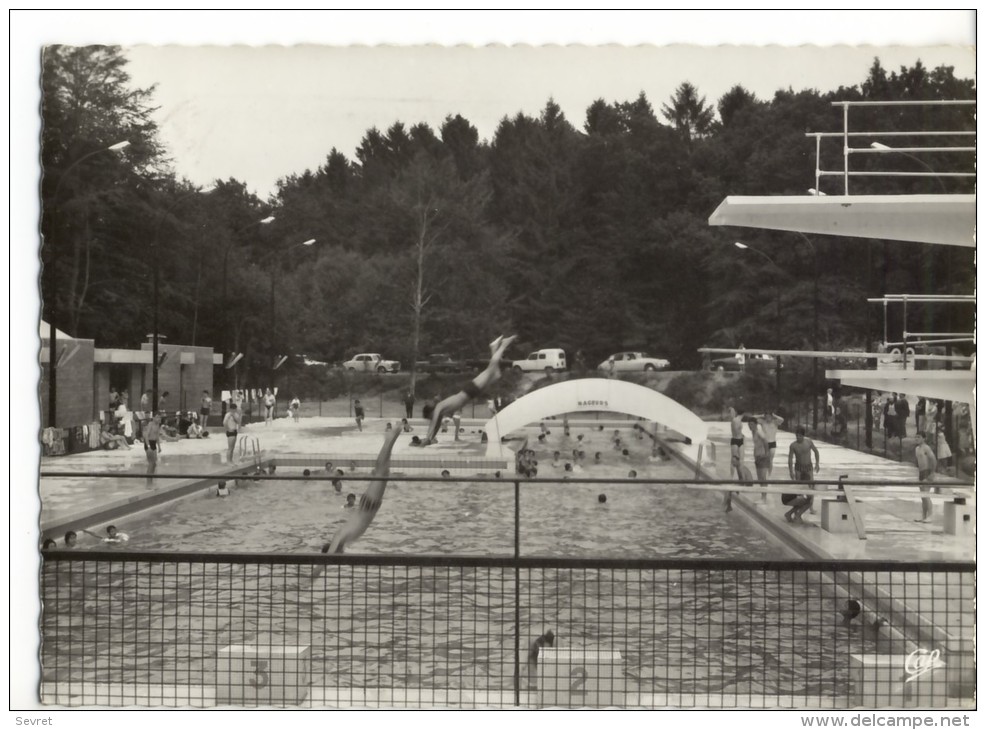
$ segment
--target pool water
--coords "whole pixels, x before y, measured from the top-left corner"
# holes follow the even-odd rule
[[[551,437],[558,440],[537,449],[539,478],[521,480],[520,513],[520,554],[572,557],[631,558],[783,558],[791,555],[740,514],[723,512],[719,492],[693,490],[666,484],[548,482],[565,478],[564,460],[553,466],[552,454],[565,438]],[[327,480],[312,479],[243,481],[224,499],[211,493],[182,500],[133,520],[118,519],[117,526],[130,535],[129,549],[204,551],[318,551],[350,514],[344,507],[346,493],[362,494],[368,482],[346,481],[338,494]],[[514,482],[458,483],[454,479],[404,483],[396,472],[390,476],[382,507],[368,530],[347,552],[361,553],[512,555],[514,548]],[[572,478],[624,479],[633,468],[641,479],[689,478],[689,472],[676,461],[651,461],[649,445],[632,438],[622,446],[632,451],[627,457],[612,447],[611,432],[586,432],[586,464]],[[302,475],[303,467],[278,468],[277,476]],[[595,452],[601,452],[600,463],[594,463]],[[316,476],[325,474],[313,463]],[[355,473],[367,477],[368,468]],[[604,492],[606,503],[597,499]]]
[[[210,683],[217,649],[230,643],[311,645],[312,682],[323,687],[512,690],[516,578],[513,569],[328,566],[314,577],[310,566],[244,565],[175,567],[138,561],[122,571],[68,573],[56,563],[42,581],[46,606],[79,605],[86,619],[81,622],[55,611],[45,611],[43,661],[45,681],[158,682],[193,685]],[[545,568],[522,571],[520,588],[522,660],[528,643],[550,626],[559,646],[620,650],[628,691],[770,697],[793,695],[827,707],[847,696],[850,653],[876,651],[871,641],[838,626],[836,602],[807,575],[741,571]],[[791,556],[739,513],[723,513],[720,493],[663,485],[609,483],[635,468],[640,478],[673,479],[691,476],[677,461],[650,461],[650,444],[630,437],[628,457],[612,447],[611,431],[586,433],[587,466],[574,476],[605,480],[594,484],[544,481],[564,477],[563,463],[552,466],[552,451],[571,452],[573,439],[553,433],[548,444],[536,444],[540,478],[521,480],[521,554],[574,557],[771,559]],[[116,524],[130,535],[129,550],[315,552],[347,517],[345,494],[363,492],[366,482],[345,481],[340,495],[327,480],[265,480],[233,486],[231,497],[195,496]],[[512,555],[515,482],[463,484],[453,479],[405,483],[394,473],[375,521],[350,553]],[[61,661],[62,656],[93,656],[92,669]],[[97,642],[85,626],[108,631],[115,641]],[[301,474],[301,467],[283,468],[277,474]]]

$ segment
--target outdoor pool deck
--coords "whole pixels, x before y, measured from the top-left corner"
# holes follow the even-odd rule
[[[916,489],[914,498],[865,495],[867,540],[859,540],[855,534],[831,534],[820,529],[821,513],[805,515],[806,526],[786,523],[779,494],[769,494],[766,504],[754,495],[737,496],[736,500],[786,542],[819,559],[929,561],[975,559],[975,536],[951,536],[944,533],[942,498],[935,501],[933,519],[928,523],[914,522],[921,510]],[[103,525],[101,514],[128,504],[136,511],[147,499],[160,500],[179,490],[192,488],[193,479],[158,479],[149,487],[142,478],[146,467],[143,449],[136,445],[131,450],[97,451],[41,459],[41,472],[110,472],[121,476],[95,478],[82,476],[41,478],[42,528],[59,537],[57,530],[85,516],[90,527]],[[264,458],[314,456],[316,465],[334,457],[360,458],[360,465],[377,456],[386,419],[369,419],[360,433],[349,418],[311,417],[297,423],[282,417],[268,426],[258,422],[241,429],[241,435],[257,438]],[[215,428],[213,438],[164,442],[158,474],[211,475],[215,481],[235,470],[249,471],[253,462],[251,455],[225,464],[226,438]],[[816,480],[833,482],[845,473],[852,480],[918,481],[915,465],[886,459],[830,444],[817,442],[822,464]],[[410,446],[410,437],[398,439],[392,459],[433,457],[437,463],[458,458],[482,459],[486,447],[479,442],[483,419],[463,419],[464,437],[457,445],[448,434],[440,434],[439,444],[423,449]],[[710,422],[710,440],[717,444],[717,470],[724,479],[729,457],[729,423]],[[787,477],[787,453],[794,434],[780,431],[774,467],[774,478],[781,480]],[[938,475],[945,495],[954,480]],[[419,419],[411,420],[417,434],[424,432],[425,422]],[[752,461],[750,444],[746,444],[745,464]],[[355,474],[367,475],[370,469],[360,466]],[[974,494],[974,488],[962,486],[961,492]],[[350,472],[348,463],[340,461],[336,464]],[[573,435],[581,427],[572,420]],[[723,519],[739,518],[723,513]]]

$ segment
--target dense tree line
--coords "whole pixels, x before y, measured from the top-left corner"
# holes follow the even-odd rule
[[[152,120],[153,89],[132,89],[120,48],[51,46],[43,54],[42,220],[44,316],[75,336],[95,338],[101,346],[136,347],[150,329],[152,267],[159,266],[161,332],[168,340],[245,353],[238,375],[257,383],[280,353],[334,362],[366,349],[409,363],[429,352],[446,351],[465,358],[482,355],[492,334],[517,331],[516,357],[538,346],[582,350],[591,364],[618,349],[642,349],[671,359],[677,368],[696,367],[701,345],[799,348],[811,345],[814,284],[818,280],[821,348],[869,347],[882,336],[881,313],[864,299],[884,293],[971,292],[974,286],[973,251],[898,242],[812,236],[813,250],[794,233],[710,228],[707,218],[726,195],[803,195],[814,183],[814,144],[805,131],[841,131],[841,113],[834,100],[973,99],[974,81],[956,78],[948,66],[928,71],[921,63],[889,73],[876,61],[860,85],[826,92],[786,89],[763,101],[738,85],[712,104],[687,80],[656,110],[643,93],[629,101],[597,100],[574,122],[550,98],[538,116],[505,116],[487,143],[467,119],[451,112],[439,129],[396,121],[384,131],[368,129],[352,161],[333,148],[319,166],[283,177],[270,200],[260,200],[237,180],[220,181],[207,193],[174,176]],[[974,114],[966,108],[861,111],[859,129],[974,129]],[[970,192],[973,185],[958,178],[861,178],[853,192]],[[869,155],[859,164],[876,169],[914,170],[914,160],[902,155]],[[963,161],[943,153],[921,157],[933,169],[959,170]],[[925,324],[945,327],[944,313],[914,312]],[[767,255],[751,255],[732,247],[739,239]],[[973,325],[949,313],[948,331]],[[131,144],[118,151],[108,149],[123,139]]]

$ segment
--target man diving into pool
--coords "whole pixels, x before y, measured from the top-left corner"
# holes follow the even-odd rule
[[[322,553],[343,553],[346,545],[356,541],[368,528],[381,506],[389,474],[391,454],[396,441],[402,432],[400,429],[393,429],[386,433],[385,441],[378,456],[371,475],[376,478],[369,485],[359,502],[358,508],[352,512],[347,520],[336,532],[331,541],[322,547]]]
[[[501,335],[490,343],[491,357],[487,368],[477,376],[460,391],[438,403],[432,412],[430,424],[426,437],[420,442],[420,446],[426,446],[435,442],[435,437],[444,417],[457,412],[472,400],[481,397],[485,389],[494,383],[501,377],[500,366],[500,361],[509,345],[516,339],[516,335],[505,338]]]

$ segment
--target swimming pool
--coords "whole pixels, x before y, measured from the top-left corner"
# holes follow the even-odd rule
[[[548,482],[565,478],[564,457],[553,467],[553,451],[570,454],[577,439],[554,434],[548,444],[537,444],[535,430],[530,430],[539,465],[538,479],[522,479],[520,505],[521,554],[569,557],[642,558],[646,557],[783,559],[792,555],[741,514],[722,512],[720,494],[666,485]],[[346,493],[362,494],[368,482],[346,481],[338,494],[327,480],[314,479],[298,481],[242,481],[227,499],[201,495],[176,502],[133,520],[118,520],[116,525],[130,535],[129,550],[249,551],[318,551],[349,514],[344,508]],[[457,483],[454,479],[404,483],[392,473],[382,507],[367,533],[348,550],[359,553],[510,555],[514,549],[514,486],[512,478],[499,483]],[[574,478],[624,479],[633,468],[641,479],[690,478],[690,473],[679,462],[651,460],[649,443],[630,437],[618,451],[612,444],[613,429],[602,431],[581,430],[586,458],[584,470],[570,474]],[[276,475],[301,475],[303,467],[278,467]],[[324,475],[320,464],[311,463],[315,475]],[[608,497],[603,505],[597,499],[602,492]],[[355,474],[367,476],[369,469],[360,469]]]
[[[310,567],[261,564],[171,566],[137,559],[122,571],[86,566],[76,572],[55,566],[42,583],[46,607],[76,605],[85,619],[46,610],[45,681],[209,685],[219,648],[236,644],[310,645],[313,685],[327,688],[403,688],[430,691],[512,689],[516,577],[513,569],[333,565],[313,579]],[[802,696],[832,703],[847,695],[850,652],[875,652],[873,641],[837,626],[836,600],[808,575],[728,570],[535,568],[523,571],[519,592],[522,647],[550,626],[563,646],[620,650],[630,691],[692,695]],[[551,443],[535,445],[541,479],[521,481],[521,554],[571,557],[761,559],[791,557],[739,513],[723,514],[718,493],[664,485],[546,482],[543,477],[564,479],[564,461],[553,467],[551,454],[568,442],[554,433]],[[315,552],[349,513],[343,508],[346,492],[361,493],[366,483],[346,481],[339,495],[327,480],[260,480],[234,487],[232,497],[194,496],[116,524],[131,535],[127,550],[227,552]],[[395,473],[376,521],[350,553],[508,555],[513,553],[514,482],[462,484],[449,480],[404,483]],[[674,461],[650,461],[650,446],[633,438],[626,456],[613,446],[609,430],[584,435],[588,462],[600,451],[601,464],[590,463],[578,477],[623,478],[634,468],[641,478],[685,478],[691,474]],[[277,474],[301,474],[301,466],[278,468]],[[93,657],[85,667],[62,657]],[[671,697],[668,703],[687,705],[695,700]]]

